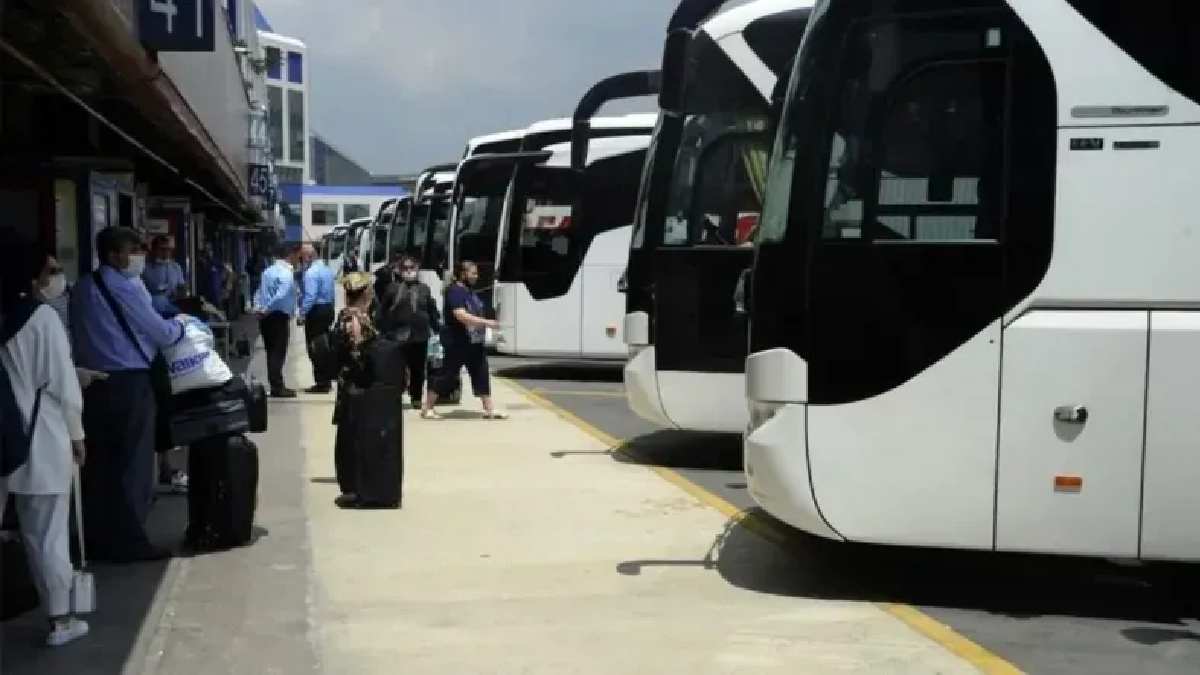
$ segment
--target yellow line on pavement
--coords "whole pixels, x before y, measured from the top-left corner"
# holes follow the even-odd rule
[[[624,398],[625,394],[620,392],[597,390],[565,390],[543,389],[530,390],[534,393],[544,395],[557,395],[587,397],[597,397]]]
[[[987,675],[1020,675],[1024,671],[913,606],[894,603],[874,603],[880,608],[918,633],[969,663]],[[655,473],[702,503],[709,506],[768,541],[792,554],[795,540],[786,529],[774,520],[760,516],[757,512],[745,511],[672,469],[647,464]],[[611,452],[646,463],[627,443],[607,433],[542,395],[561,393],[552,391],[534,391],[508,378],[497,378],[535,403],[553,412],[610,448]]]

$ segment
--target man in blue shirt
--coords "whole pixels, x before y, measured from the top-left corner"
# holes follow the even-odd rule
[[[151,364],[158,351],[179,341],[185,333],[181,323],[163,319],[155,310],[140,278],[146,261],[138,234],[127,228],[107,228],[95,238],[100,269],[80,279],[71,297],[72,335],[77,366],[106,373],[108,378],[94,382],[85,392],[84,426],[87,438],[89,460],[84,467],[83,496],[88,505],[88,551],[92,558],[120,561],[159,559],[168,554],[150,544],[144,526],[152,499],[156,404],[150,373]]]
[[[294,271],[298,249],[286,243],[277,247],[275,263],[263,272],[261,282],[254,300],[254,309],[259,321],[267,357],[268,378],[271,389],[271,396],[275,398],[296,398],[296,392],[285,386],[283,373],[290,337],[290,324],[296,312],[298,294]]]
[[[158,235],[151,241],[151,259],[147,262],[142,278],[151,295],[154,308],[161,316],[168,317],[178,314],[180,310],[172,303],[186,293],[186,281],[182,267],[174,259],[175,247],[173,238],[166,235]]]
[[[329,332],[335,317],[335,280],[333,271],[317,256],[313,245],[305,245],[301,251],[302,260],[306,268],[303,274],[303,280],[299,324],[304,327],[306,344],[310,346],[309,352],[311,360],[315,363],[316,359],[312,358],[311,346],[314,340]],[[314,365],[314,386],[306,390],[307,393],[316,394],[328,393],[331,389],[331,383],[320,378]]]

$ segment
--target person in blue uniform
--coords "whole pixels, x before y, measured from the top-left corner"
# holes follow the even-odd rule
[[[271,388],[271,396],[275,398],[295,398],[298,394],[284,384],[283,369],[286,361],[290,334],[290,325],[297,310],[298,294],[294,271],[299,251],[293,246],[284,244],[277,247],[275,263],[265,270],[254,301],[254,310],[258,318],[267,356],[268,381]]]

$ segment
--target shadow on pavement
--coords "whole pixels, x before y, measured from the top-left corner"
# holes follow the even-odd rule
[[[611,454],[618,461],[677,469],[691,469],[733,471],[741,471],[743,467],[742,444],[741,437],[737,435],[690,432],[673,430],[662,430],[632,439]]]
[[[143,630],[153,630],[157,619],[155,605],[160,586],[167,582],[169,560],[123,565],[92,565],[97,592],[97,611],[85,617],[92,629],[89,635],[65,647],[52,650],[43,645],[46,629],[44,612],[38,609],[4,623],[2,629],[3,672],[7,675],[45,675],[49,673],[70,673],[74,675],[109,675],[122,672],[127,662],[142,656],[136,653]],[[147,527],[154,543],[178,550],[186,523],[188,504],[185,496],[161,496],[153,509]]]
[[[626,575],[638,574],[645,567],[704,567],[716,570],[730,584],[754,592],[802,598],[908,604],[918,607],[975,610],[1023,620],[1049,615],[1149,622],[1179,627],[1175,629],[1132,628],[1119,632],[1127,639],[1144,645],[1177,640],[1200,641],[1200,633],[1182,629],[1184,620],[1197,617],[1198,585],[1194,567],[1168,564],[1123,567],[1098,559],[894,547],[831,542],[790,528],[757,509],[730,521],[705,555],[694,560],[632,560],[619,563],[616,572]]]

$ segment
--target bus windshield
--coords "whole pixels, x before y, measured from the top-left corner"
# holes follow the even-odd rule
[[[343,255],[346,241],[346,236],[343,232],[330,237],[328,245],[328,256],[331,260],[337,258]]]
[[[742,245],[749,242],[757,226],[765,187],[767,155],[766,116],[759,113],[717,113],[690,115],[686,119],[668,191],[662,243],[667,246],[706,245]]]

